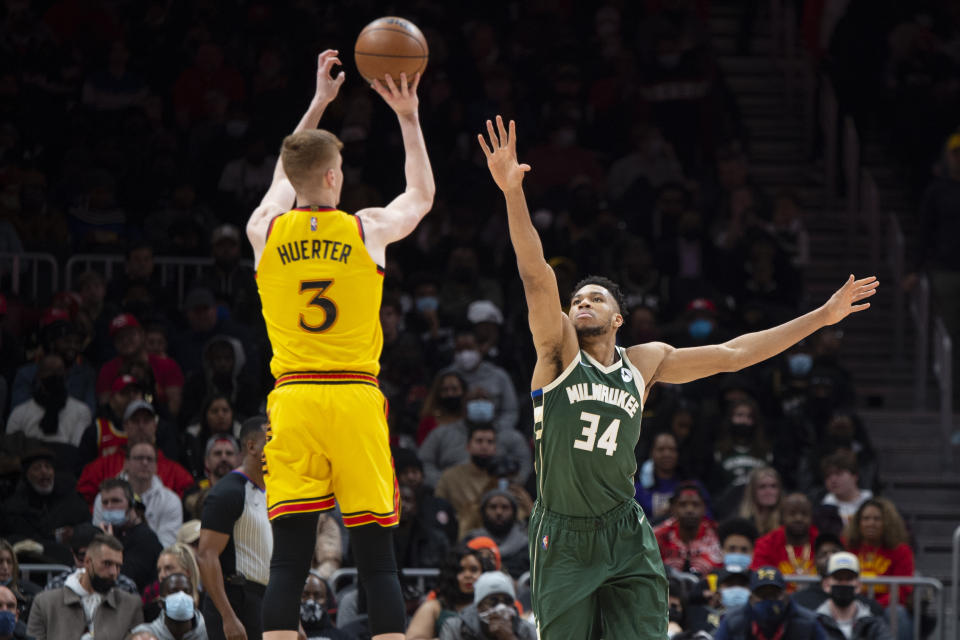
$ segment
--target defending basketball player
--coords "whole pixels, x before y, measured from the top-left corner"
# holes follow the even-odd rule
[[[388,76],[384,85],[375,79],[373,87],[398,117],[405,150],[405,191],[384,207],[363,209],[352,215],[337,209],[343,183],[341,143],[332,133],[316,128],[326,106],[336,97],[345,73],[330,77],[332,67],[341,64],[333,49],[319,55],[315,97],[294,132],[284,140],[272,184],[247,224],[247,233],[253,248],[263,312],[273,352],[271,370],[278,382],[268,398],[270,429],[264,455],[267,506],[274,537],[269,583],[262,603],[265,640],[296,640],[299,618],[298,599],[314,549],[318,513],[339,504],[350,533],[360,576],[366,590],[373,638],[401,640],[406,618],[392,545],[392,529],[398,522],[398,496],[388,441],[385,399],[377,384],[382,338],[379,316],[386,246],[410,234],[431,208],[435,187],[418,117],[417,76],[409,83],[404,73],[397,85]],[[225,621],[228,638],[246,638],[237,621]]]
[[[530,166],[517,164],[515,123],[506,128],[498,115],[495,126],[487,121],[489,145],[482,134],[478,137],[493,179],[505,195],[510,233],[529,310],[529,324],[537,354],[532,381],[538,498],[530,523],[531,580],[532,603],[542,639],[577,638],[621,638],[661,640],[667,636],[667,582],[652,528],[633,498],[636,464],[633,451],[639,437],[642,405],[651,386],[657,382],[684,383],[718,373],[737,371],[775,355],[824,326],[838,322],[849,314],[870,308],[864,300],[875,294],[878,284],[875,277],[855,280],[853,276],[820,308],[772,329],[744,335],[723,344],[683,349],[656,342],[624,348],[616,346],[616,332],[623,322],[622,297],[618,286],[608,279],[591,275],[575,287],[568,314],[562,311],[556,277],[544,257],[541,242],[530,218],[521,182]]]

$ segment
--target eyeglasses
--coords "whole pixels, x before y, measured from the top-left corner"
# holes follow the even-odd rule
[[[135,462],[142,463],[152,463],[156,461],[156,456],[139,455],[141,456],[132,456],[129,458]]]

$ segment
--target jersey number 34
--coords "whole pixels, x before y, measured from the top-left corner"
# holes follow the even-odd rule
[[[590,452],[600,448],[605,451],[607,456],[612,456],[617,448],[617,437],[620,425],[620,419],[614,419],[604,430],[597,440],[597,435],[599,428],[600,416],[592,413],[582,412],[579,418],[588,424],[582,430],[583,439],[576,439],[573,444],[574,448]]]

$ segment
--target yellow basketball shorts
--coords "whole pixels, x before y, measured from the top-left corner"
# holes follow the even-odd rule
[[[399,518],[399,495],[389,444],[386,400],[378,387],[376,378],[368,374],[348,372],[286,374],[280,377],[266,402],[269,425],[264,453],[264,473],[268,511],[271,520],[285,515],[329,510],[339,503],[344,523],[348,527],[374,523],[387,528],[397,525]]]

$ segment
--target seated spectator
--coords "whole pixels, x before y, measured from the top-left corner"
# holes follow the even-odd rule
[[[13,546],[6,540],[0,538],[0,584],[11,591],[14,597],[18,616],[26,618],[34,598],[40,591],[39,587],[28,581],[22,580],[20,573],[18,558]]]
[[[182,525],[177,535],[177,543],[181,543],[190,547],[194,552],[195,557],[198,549],[199,537],[200,535],[201,523],[199,519],[194,519],[186,522]]]
[[[203,458],[203,473],[198,482],[198,487],[202,490],[209,489],[232,470],[240,465],[240,457],[239,442],[230,434],[213,435],[207,440]]]
[[[202,477],[205,467],[205,455],[211,439],[216,436],[225,435],[235,438],[239,436],[241,424],[236,420],[233,406],[228,397],[222,394],[216,393],[205,399],[201,409],[198,422],[187,427],[185,438],[185,454],[188,465],[197,477]]]
[[[474,585],[485,569],[479,552],[460,544],[449,553],[440,569],[436,590],[428,595],[426,600],[417,608],[410,621],[406,634],[407,640],[427,640],[437,638],[447,620],[455,617],[464,609],[474,602]]]
[[[160,582],[160,596],[162,600],[162,610],[157,618],[150,623],[137,626],[130,632],[135,633],[145,631],[151,632],[160,640],[207,640],[207,634],[203,616],[196,606],[195,588],[189,577],[182,573],[174,573],[169,575]]]
[[[139,597],[125,592],[116,586],[116,581],[124,561],[124,547],[114,536],[102,534],[95,537],[88,546],[83,567],[69,576],[62,588],[44,591],[35,599],[28,622],[28,634],[40,639],[76,638],[85,634],[90,637],[113,638],[122,638],[129,630],[143,621],[142,603]]]
[[[425,468],[425,482],[431,486],[436,486],[442,472],[454,465],[467,462],[470,456],[466,448],[468,434],[472,428],[478,425],[493,423],[494,409],[493,403],[484,388],[475,388],[465,393],[465,415],[463,419],[439,426],[429,434],[418,451]],[[496,437],[497,450],[502,454],[499,459],[510,471],[511,481],[523,486],[532,471],[532,458],[528,441],[515,429],[497,430]]]
[[[781,518],[784,524],[757,540],[751,567],[756,568],[768,566],[776,567],[782,575],[814,575],[815,565],[813,555],[813,543],[819,533],[812,523],[812,509],[809,499],[802,494],[795,493],[784,497]]]
[[[122,471],[126,463],[126,451],[122,450],[111,455],[100,457],[85,466],[77,483],[76,490],[88,503],[92,507],[100,483],[105,479],[114,477]],[[133,401],[127,408],[124,414],[125,430],[129,433],[133,427],[137,435],[135,439],[156,443],[157,417],[154,407],[145,401]],[[162,450],[157,449],[157,475],[166,487],[182,497],[185,491],[195,483],[190,473],[179,464],[167,458]]]
[[[421,447],[421,456],[423,451],[422,447],[433,430],[444,425],[462,422],[465,414],[465,407],[464,398],[467,387],[465,380],[458,374],[453,372],[439,373],[434,380],[422,406],[417,434],[417,442]],[[433,469],[434,463],[427,461],[425,456],[424,461],[429,484],[434,486],[443,468]]]
[[[856,458],[852,451],[841,449],[823,459],[821,465],[825,486],[828,493],[822,500],[822,504],[837,508],[845,528],[861,504],[873,497],[873,493],[868,489],[860,489],[858,485],[859,476]]]
[[[26,635],[26,627],[20,618],[17,599],[12,591],[6,586],[0,586],[0,640],[33,640]]]
[[[450,544],[455,544],[458,538],[459,528],[455,510],[449,502],[434,495],[433,489],[424,482],[424,475],[423,466],[416,454],[408,449],[399,448],[394,451],[394,464],[399,486],[409,486],[415,490],[417,498],[418,511],[423,522],[427,525],[438,529],[445,534]]]
[[[817,438],[817,444],[803,461],[805,467],[800,471],[812,477],[803,480],[816,485],[818,479],[825,482],[825,477],[816,474],[823,471],[819,465],[825,457],[842,450],[852,452],[856,459],[858,478],[858,486],[865,489],[874,489],[879,485],[877,456],[870,439],[869,434],[858,415],[851,410],[842,408],[833,412],[824,426],[822,432]]]
[[[732,610],[723,618],[713,640],[731,640],[735,639],[760,640],[775,638],[794,640],[822,640],[824,636],[813,612],[794,603],[786,593],[784,579],[780,571],[773,567],[765,566],[751,572],[750,583],[751,594],[747,605]]]
[[[484,567],[488,567],[492,566],[492,570],[500,571],[502,567],[502,560],[499,548],[492,538],[485,536],[469,538],[466,543],[468,547],[479,552],[483,561]]]
[[[160,583],[168,576],[176,573],[185,574],[191,583],[195,606],[200,605],[199,576],[199,571],[193,548],[183,543],[177,542],[162,551],[157,560],[157,580],[146,588],[143,593],[145,619],[153,619],[160,614]]]
[[[68,544],[70,527],[89,521],[90,513],[83,501],[76,493],[72,477],[55,473],[55,458],[52,451],[42,448],[33,448],[21,457],[22,475],[13,494],[3,503],[0,534],[12,542],[32,541],[41,548],[36,554],[35,561],[71,564],[72,556]]]
[[[497,469],[491,469],[491,465],[495,458],[497,451],[496,433],[491,423],[479,423],[472,425],[466,446],[471,461],[448,468],[441,476],[436,486],[436,495],[450,502],[456,511],[459,527],[458,539],[462,539],[470,529],[478,528],[481,523],[479,504],[480,498],[488,491],[497,486],[501,479],[493,473]],[[522,517],[529,515],[533,501],[523,488],[515,484],[509,486],[509,490],[516,496],[521,504]]]
[[[330,590],[325,580],[311,571],[306,578],[300,601],[300,624],[308,640],[354,640],[355,636],[336,627],[329,612],[328,596],[330,595]]]
[[[442,531],[423,522],[419,516],[416,490],[408,485],[401,485],[399,489],[401,505],[400,521],[393,537],[398,567],[421,568],[439,568],[448,547],[448,542]]]
[[[818,582],[812,583],[794,593],[792,597],[800,605],[814,611],[829,598],[822,586],[822,580],[826,577],[829,558],[834,554],[844,550],[843,542],[839,537],[831,533],[820,533],[815,540],[813,547],[817,575],[822,579]]]
[[[441,373],[453,372],[460,375],[467,385],[467,392],[478,387],[483,388],[494,405],[494,413],[493,422],[498,432],[515,428],[519,415],[516,393],[512,379],[504,369],[482,358],[474,329],[470,327],[458,330],[455,340],[455,350],[453,364]]]
[[[859,561],[855,555],[847,552],[837,552],[830,557],[826,574],[823,580],[823,587],[830,597],[816,611],[820,623],[824,630],[828,640],[894,640],[883,618],[874,614],[866,604],[858,600],[856,596],[861,589]]]
[[[668,626],[667,630],[668,638],[672,638],[681,633],[688,627],[688,614],[686,604],[686,590],[683,583],[679,580],[675,578],[670,578],[668,582]]]
[[[739,510],[739,515],[752,521],[761,536],[771,532],[780,525],[782,486],[779,474],[773,467],[762,467],[752,471],[749,476]]]
[[[716,445],[715,458],[722,477],[717,487],[743,487],[747,482],[750,474],[753,470],[770,464],[773,459],[770,447],[764,435],[764,429],[758,407],[752,400],[741,400],[731,404],[726,419],[720,429],[720,436]]]
[[[144,401],[143,383],[133,376],[127,374],[119,376],[113,381],[107,402],[99,407],[95,420],[83,435],[80,447],[81,463],[85,465],[99,457],[106,457],[121,451],[126,444],[128,435],[124,427],[124,416],[127,408],[133,401]]]
[[[177,533],[182,523],[182,504],[177,495],[165,487],[157,475],[157,449],[150,441],[128,442],[128,454],[124,463],[124,470],[116,477],[127,481],[145,506],[145,518],[149,527],[157,537],[162,547],[175,543]],[[98,494],[94,502],[93,524],[98,526],[106,522],[102,494]]]
[[[722,557],[714,523],[706,517],[706,494],[698,482],[687,481],[680,484],[671,500],[671,516],[654,530],[664,563],[668,567],[685,572],[694,572],[704,577],[714,569],[721,566]]]
[[[514,497],[509,491],[494,489],[483,495],[480,502],[481,518],[483,527],[468,532],[467,539],[483,536],[488,537],[497,545],[504,570],[515,578],[519,578],[522,574],[530,569],[527,525],[518,519],[518,506]]]
[[[188,425],[197,422],[203,422],[205,401],[215,396],[224,396],[231,406],[236,406],[241,420],[257,413],[263,395],[249,375],[242,372],[246,359],[244,347],[236,338],[219,334],[210,339],[204,347],[202,361],[202,371],[191,373],[184,384],[183,402],[178,421],[180,425]]]
[[[332,576],[334,572],[341,568],[343,549],[343,536],[340,525],[340,519],[329,512],[321,512],[318,517],[317,532],[314,554],[310,567],[322,578],[326,580]],[[398,563],[398,566],[414,566]],[[414,508],[419,512],[419,504]],[[445,547],[447,540],[443,537]],[[401,490],[401,501],[403,495]]]
[[[641,465],[635,485],[636,500],[641,506],[652,524],[658,524],[670,515],[670,501],[681,479],[678,472],[678,449],[676,436],[671,432],[663,432],[654,437],[649,459]]]
[[[240,323],[251,324],[259,319],[260,303],[254,271],[250,265],[241,263],[242,249],[246,241],[245,237],[241,240],[240,229],[231,224],[223,224],[213,229],[210,238],[211,255],[214,261],[213,267],[206,279],[210,284],[210,288],[215,297],[227,306],[231,313]]]
[[[73,527],[70,543],[73,559],[72,568],[65,571],[55,576],[50,577],[44,586],[44,590],[50,590],[59,589],[65,585],[66,581],[75,571],[84,567],[87,548],[96,536],[103,534],[103,530],[89,523],[84,523]],[[121,590],[131,594],[139,596],[140,592],[132,579],[120,572],[116,580],[116,586]]]
[[[177,362],[171,358],[149,353],[146,349],[144,330],[135,316],[126,313],[117,316],[110,322],[110,334],[118,355],[105,363],[100,369],[97,379],[97,393],[99,402],[103,403],[108,400],[113,382],[121,372],[122,368],[136,362],[144,362],[148,363],[156,383],[157,397],[154,402],[171,416],[176,416],[180,409],[184,380],[184,376]]]
[[[439,636],[440,640],[499,640],[503,638],[513,638],[517,640],[534,640],[538,637],[536,629],[532,624],[521,619],[515,606],[516,594],[512,579],[501,572],[493,571],[481,574],[474,585],[473,604],[466,607],[455,617],[449,617],[442,625]]]
[[[155,566],[162,547],[156,535],[144,520],[145,506],[127,481],[119,478],[111,478],[102,482],[99,495],[102,506],[103,528],[117,538],[124,545],[124,560],[121,572],[133,579],[140,592],[156,578]]]
[[[734,566],[747,569],[751,566],[755,545],[759,534],[752,522],[743,518],[732,518],[720,523],[717,529],[717,534],[723,556],[723,566],[728,570]]]

